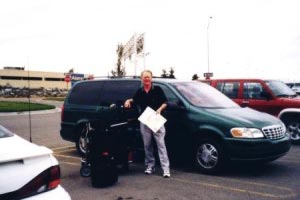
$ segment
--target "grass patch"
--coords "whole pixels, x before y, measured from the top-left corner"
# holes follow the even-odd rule
[[[29,103],[27,102],[14,102],[4,101],[0,101],[0,112],[16,112],[29,111]],[[54,107],[56,106],[42,104],[34,103],[30,103],[30,111],[43,110],[47,110],[56,108]]]

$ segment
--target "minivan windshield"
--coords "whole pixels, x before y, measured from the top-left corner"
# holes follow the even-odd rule
[[[273,80],[269,80],[267,81],[266,82],[266,83],[272,91],[275,96],[280,97],[293,97],[297,96],[295,92],[289,87],[284,83],[280,81]]]
[[[226,108],[239,107],[239,105],[234,102],[216,89],[206,84],[197,82],[177,82],[172,84],[176,89],[178,91],[182,94],[182,96],[194,106],[210,108]]]

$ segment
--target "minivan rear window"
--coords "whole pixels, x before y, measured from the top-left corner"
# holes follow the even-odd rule
[[[104,80],[102,81],[88,81],[80,83],[75,85],[70,94],[68,102],[71,104],[82,105],[88,105],[95,106],[93,105],[108,106],[114,103],[121,103],[125,100],[132,97],[141,84],[140,80],[135,81],[121,80]]]
[[[77,84],[73,87],[69,96],[69,103],[73,104],[82,105],[98,105],[100,101],[100,92],[103,87],[104,83],[105,82],[97,81],[85,81],[87,82],[82,82]]]

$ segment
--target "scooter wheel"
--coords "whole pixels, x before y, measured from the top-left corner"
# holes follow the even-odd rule
[[[91,175],[91,168],[88,166],[82,166],[80,169],[80,175],[84,177],[90,177]]]

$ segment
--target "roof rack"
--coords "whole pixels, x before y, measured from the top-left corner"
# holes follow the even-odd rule
[[[140,76],[95,76],[94,78],[93,76],[93,79],[90,80],[107,79],[125,79],[127,78],[140,79]],[[162,77],[156,76],[152,76],[152,78],[164,78]],[[85,80],[89,80],[88,78],[83,79]],[[168,79],[167,77],[166,79]]]

